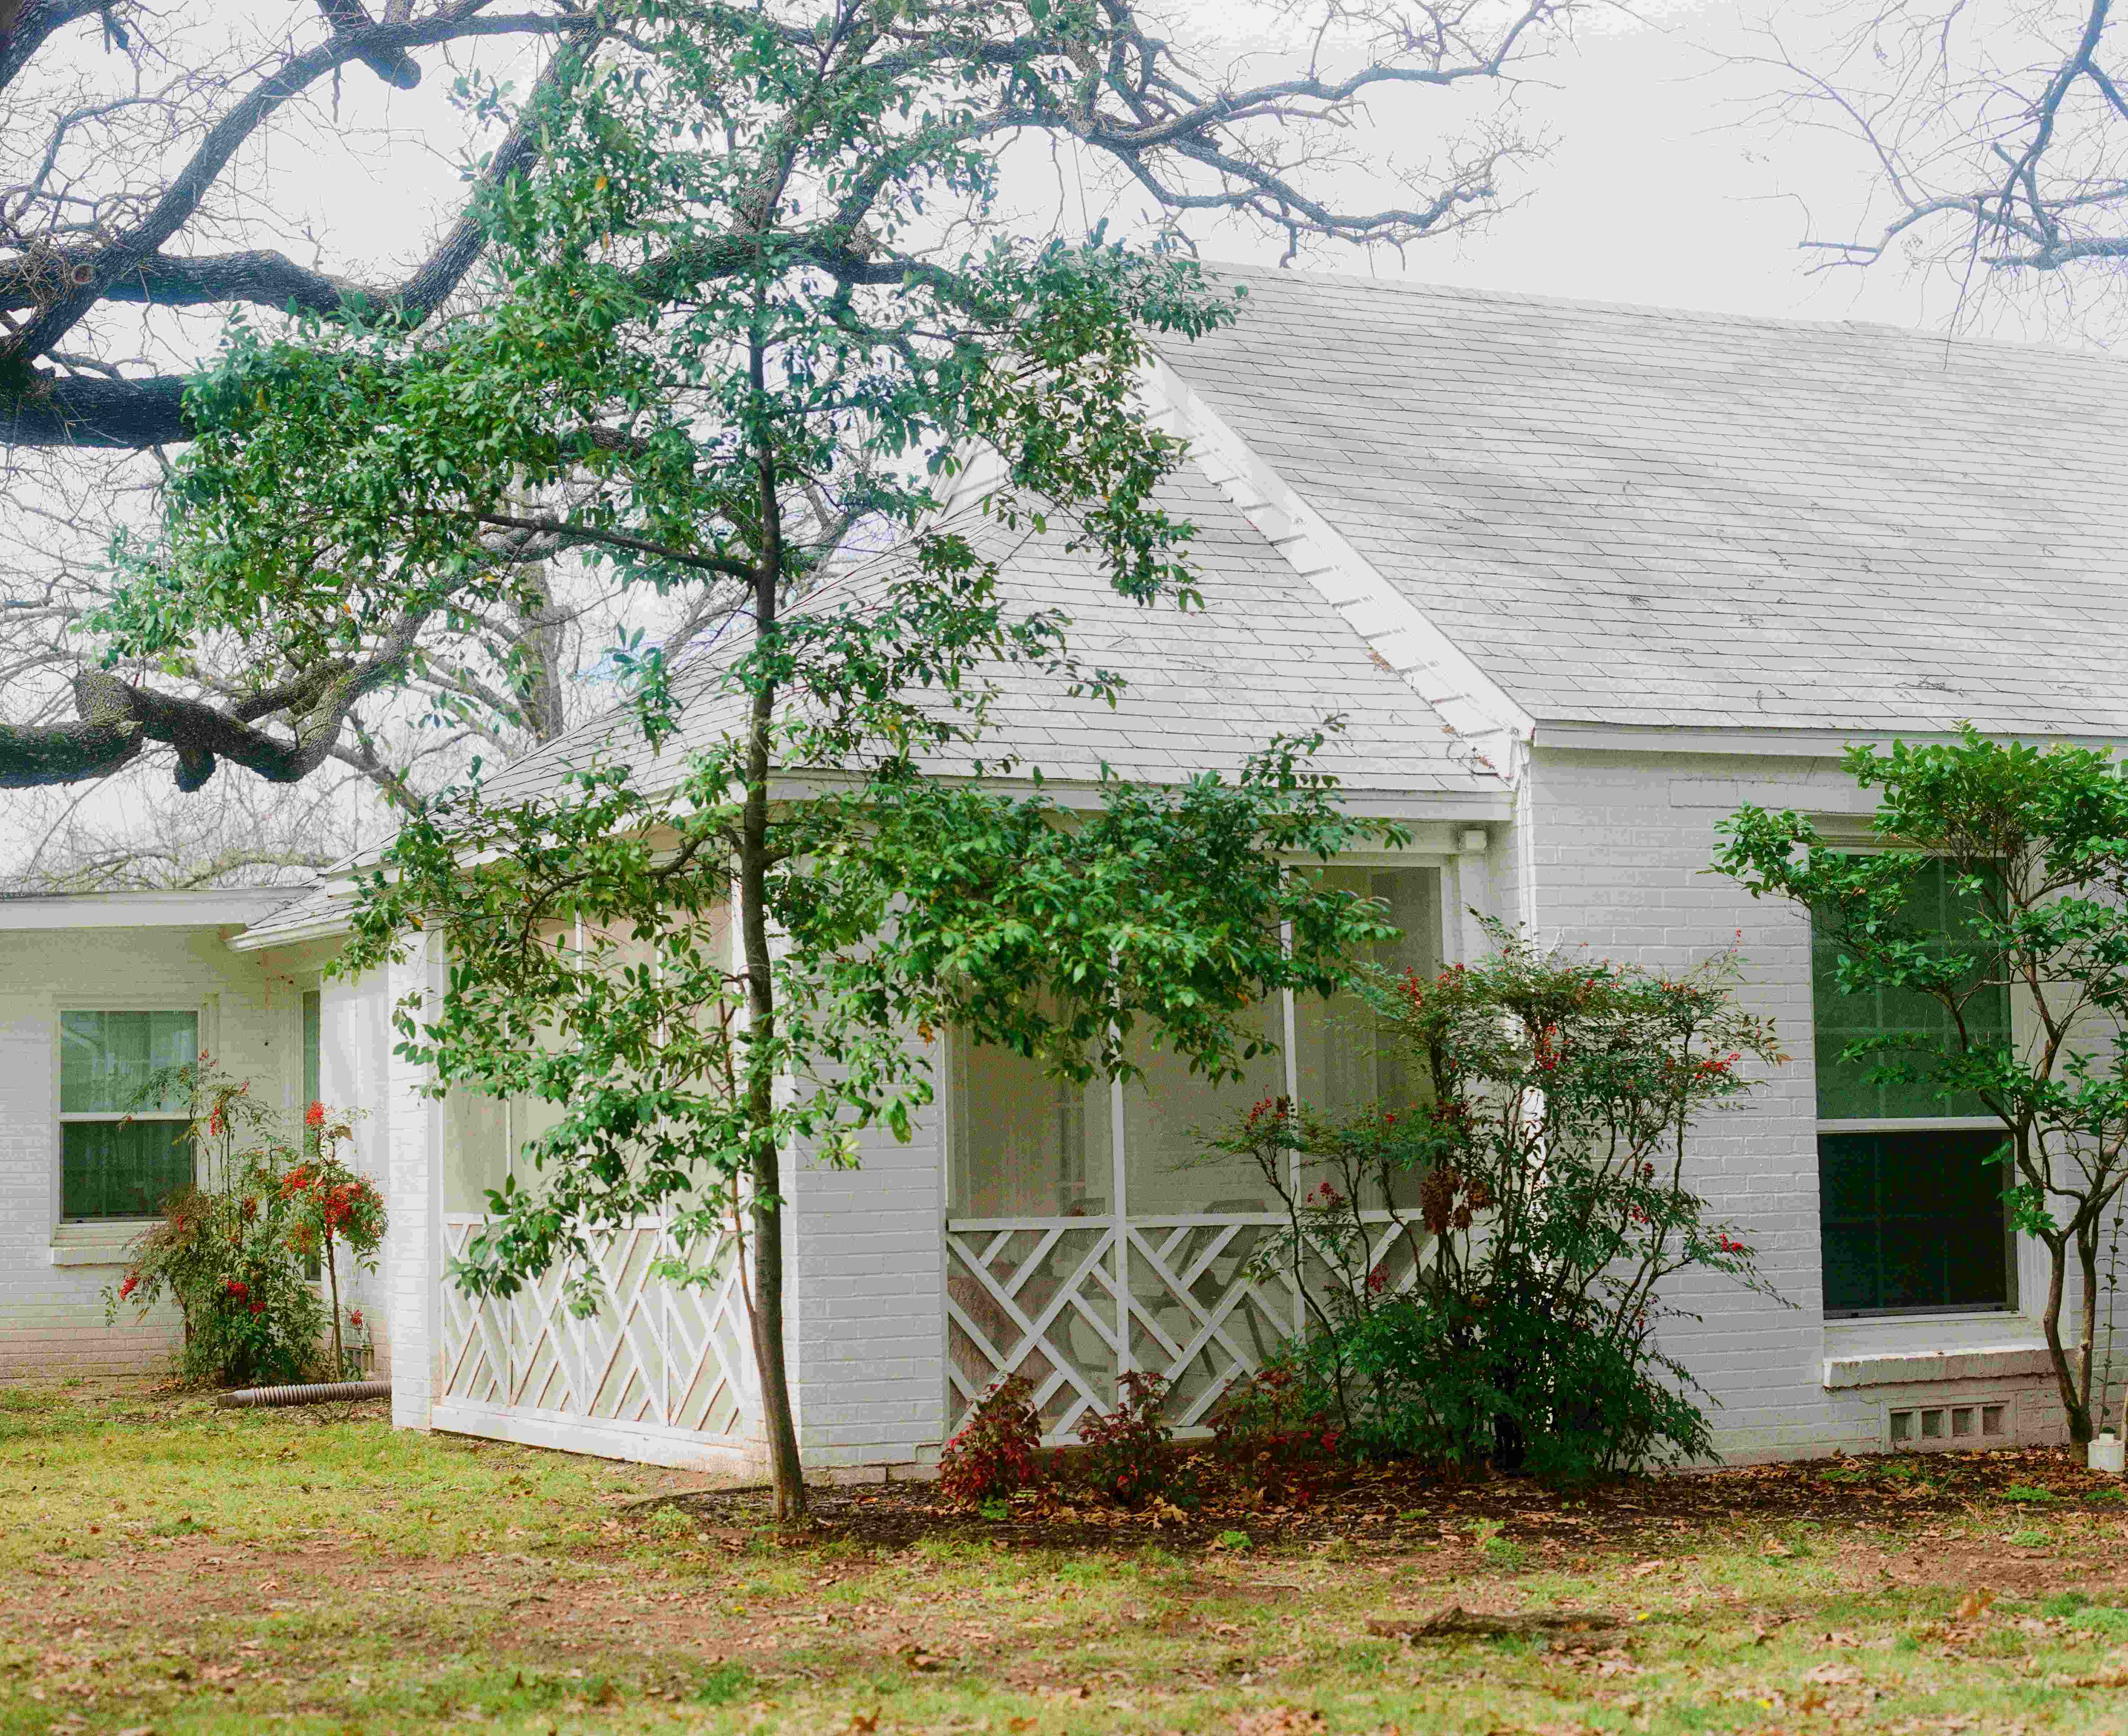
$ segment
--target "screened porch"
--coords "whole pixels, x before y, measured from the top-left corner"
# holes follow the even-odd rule
[[[1285,1221],[1282,1204],[1251,1157],[1208,1152],[1202,1133],[1230,1126],[1256,1102],[1281,1096],[1332,1114],[1410,1099],[1413,1087],[1357,997],[1284,996],[1259,1008],[1274,1051],[1260,1055],[1245,1080],[1214,1088],[1174,1057],[1138,1040],[1131,1058],[1144,1074],[1127,1084],[1066,1082],[1012,1052],[959,1041],[952,1044],[946,1257],[948,1432],[993,1380],[1014,1372],[1029,1380],[1048,1442],[1072,1440],[1085,1415],[1113,1407],[1119,1375],[1135,1369],[1167,1378],[1169,1421],[1180,1430],[1202,1427],[1230,1386],[1274,1358],[1307,1324],[1294,1273],[1252,1271],[1252,1258]],[[1382,899],[1403,937],[1376,955],[1383,966],[1429,975],[1441,968],[1442,925],[1442,875],[1433,866],[1398,866],[1329,870],[1332,883]],[[1397,1230],[1381,1211],[1376,1260],[1396,1259]],[[1287,1179],[1297,1188],[1303,1169],[1296,1157]]]

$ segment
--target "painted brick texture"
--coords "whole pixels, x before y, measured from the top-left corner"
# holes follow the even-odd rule
[[[0,1380],[140,1373],[165,1365],[177,1341],[177,1313],[166,1307],[138,1324],[130,1309],[107,1326],[101,1293],[119,1276],[121,1255],[113,1250],[107,1264],[55,1265],[51,1254],[59,1215],[58,1017],[70,1008],[200,1011],[202,1041],[226,1071],[250,1081],[268,1100],[293,1108],[301,1087],[300,1010],[295,989],[253,960],[230,951],[214,927],[11,930],[0,934]]]
[[[1822,1321],[1807,918],[1785,901],[1758,901],[1708,868],[1717,844],[1715,824],[1743,801],[1832,815],[1867,812],[1864,799],[1833,761],[1641,755],[1537,748],[1511,856],[1522,916],[1542,941],[1579,946],[1622,963],[1677,970],[1735,943],[1741,956],[1746,1003],[1775,1021],[1789,1058],[1748,1101],[1706,1115],[1689,1145],[1689,1173],[1719,1215],[1736,1220],[1756,1246],[1779,1302],[1704,1279],[1679,1283],[1673,1298],[1698,1320],[1676,1321],[1664,1342],[1717,1402],[1709,1415],[1718,1451],[1737,1461],[1881,1449],[1888,1403],[1938,1402],[1972,1388],[2016,1402],[2019,1438],[2030,1442],[2062,1436],[2061,1407],[2041,1378],[1825,1390],[1823,1360],[1840,1348],[1844,1327]],[[2029,1314],[1942,1328],[1983,1345],[2032,1330]],[[2034,1259],[2021,1261],[2021,1290],[2028,1302],[2043,1293]]]

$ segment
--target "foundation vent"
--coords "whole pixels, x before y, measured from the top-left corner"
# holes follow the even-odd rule
[[[2009,1444],[2012,1438],[2012,1411],[2007,1402],[1975,1400],[1888,1407],[1886,1414],[1886,1443],[1893,1450],[1925,1450],[1989,1447]]]

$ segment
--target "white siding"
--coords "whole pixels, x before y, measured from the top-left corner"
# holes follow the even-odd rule
[[[935,1459],[946,1421],[945,1316],[945,1105],[941,1102],[913,1121],[913,1138],[905,1145],[879,1128],[860,1141],[860,1168],[834,1169],[803,1160],[786,1184],[792,1204],[786,1239],[791,1292],[786,1326],[801,1452],[807,1467],[831,1472]]]

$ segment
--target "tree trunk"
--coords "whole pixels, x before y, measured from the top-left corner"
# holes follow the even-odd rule
[[[2078,1383],[2061,1339],[2060,1315],[2064,1297],[2067,1257],[2066,1237],[2051,1239],[2046,1243],[2050,1259],[2048,1294],[2042,1316],[2043,1330],[2073,1443],[2083,1444],[2092,1438],[2088,1411],[2080,1398]]]
[[[768,801],[776,688],[763,679],[753,692],[739,854],[739,913],[748,986],[749,1046],[753,1050],[746,1081],[748,1120],[754,1144],[748,1164],[753,1180],[757,1304],[752,1321],[776,1516],[779,1521],[796,1520],[805,1512],[805,1496],[784,1353],[782,1222],[773,1073],[760,1056],[773,1046],[776,1007],[766,905],[766,879],[769,865]],[[775,466],[767,429],[757,429],[761,521],[754,599],[757,632],[764,639],[773,634],[781,586],[781,548]],[[756,337],[750,362],[758,406],[765,396],[762,343]]]
[[[2102,1418],[2092,1415],[2092,1394],[2095,1368],[2096,1330],[2098,1291],[2096,1242],[2078,1235],[2078,1253],[2083,1285],[2080,1323],[2082,1365],[2079,1389],[2082,1433],[2075,1432],[2075,1419],[2072,1420],[2072,1439],[2080,1444],[2092,1439]]]

